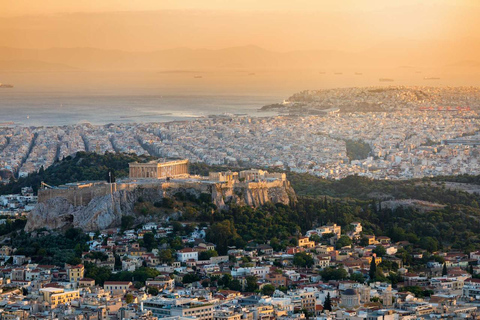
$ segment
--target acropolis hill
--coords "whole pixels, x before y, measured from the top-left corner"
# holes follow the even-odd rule
[[[202,194],[209,194],[213,204],[220,208],[225,208],[232,204],[257,207],[269,202],[287,204],[296,199],[295,193],[284,173],[270,173],[266,171],[253,169],[237,172],[213,172],[207,177],[188,174],[188,160],[165,161],[153,161],[146,163],[130,163],[129,168],[129,178],[110,183],[101,181],[72,183],[56,187],[47,187],[38,191],[39,201],[37,207],[32,212],[25,229],[30,231],[43,227],[54,229],[72,227],[78,227],[89,231],[118,226],[123,215],[135,215],[138,220],[146,217],[140,217],[134,213],[134,208],[139,199],[153,203],[161,201],[165,198],[170,198],[179,193],[193,195],[198,198]]]

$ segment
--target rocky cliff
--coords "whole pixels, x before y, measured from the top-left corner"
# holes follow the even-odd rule
[[[50,229],[63,229],[71,227],[76,227],[81,228],[86,231],[94,231],[119,226],[123,215],[134,215],[134,207],[140,197],[148,201],[155,202],[163,199],[164,193],[162,189],[136,189],[132,191],[123,190],[115,192],[109,195],[95,197],[85,206],[75,206],[69,202],[66,198],[58,197],[49,199],[43,203],[39,203],[29,216],[25,229],[27,231],[32,231],[36,229],[44,227]],[[142,222],[141,220],[147,217],[136,217],[137,222]]]
[[[39,228],[58,229],[65,229],[71,227],[77,227],[87,231],[93,231],[120,226],[122,216],[126,215],[135,216],[137,223],[149,221],[151,217],[136,215],[134,210],[135,205],[141,197],[144,201],[154,203],[161,200],[165,197],[173,197],[179,192],[192,194],[198,197],[203,193],[211,193],[212,201],[219,209],[226,209],[230,204],[243,205],[257,207],[269,202],[280,203],[287,205],[292,201],[296,201],[295,193],[288,181],[274,181],[271,182],[224,184],[186,182],[182,183],[175,182],[162,183],[149,188],[139,187],[129,190],[119,190],[110,194],[93,197],[86,205],[75,205],[64,196],[53,197],[38,204],[29,216],[25,229],[29,232]],[[165,216],[156,219],[166,219],[168,215]]]
[[[275,181],[271,182],[262,182],[227,184],[215,184],[212,189],[212,202],[220,208],[226,208],[229,204],[234,203],[241,206],[247,206],[258,207],[268,202],[277,203],[288,205],[292,202],[296,202],[296,194],[288,181]]]

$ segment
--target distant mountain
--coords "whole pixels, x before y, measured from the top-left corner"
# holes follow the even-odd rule
[[[54,72],[77,71],[79,68],[72,67],[67,65],[55,63],[50,63],[42,61],[32,60],[0,60],[0,72]]]
[[[343,66],[347,60],[352,60],[355,55],[338,51],[296,51],[285,53],[273,52],[254,46],[243,46],[216,50],[180,48],[150,52],[129,52],[117,50],[104,50],[93,48],[55,48],[44,50],[5,48],[0,48],[0,60],[17,60],[40,61],[55,64],[61,64],[85,70],[152,70],[156,71],[173,70],[226,69],[276,69],[323,68],[327,66]]]
[[[446,67],[463,68],[476,68],[480,67],[480,62],[471,60],[467,60],[463,61],[460,61],[452,64],[446,65]]]
[[[478,52],[480,52],[480,40],[473,38],[463,38],[455,41],[437,40],[427,41],[407,39],[394,39],[380,43],[362,53],[365,58],[365,62],[375,66],[395,66],[439,67],[459,61],[468,60],[474,60],[478,58]]]
[[[322,50],[279,52],[270,51],[256,46],[248,46],[234,47],[216,50],[180,48],[149,52],[132,52],[117,50],[105,50],[93,48],[54,48],[42,50],[0,47],[0,60],[20,60],[62,65],[66,68],[78,68],[84,70],[144,70],[155,71],[178,70],[233,69],[297,69],[359,67],[385,67],[394,68],[398,66],[443,66],[460,61],[472,61],[476,59],[476,53],[480,51],[480,44],[473,39],[463,39],[453,43],[445,41],[433,41],[426,43],[417,40],[399,39],[385,42],[362,52],[348,52],[332,50]]]

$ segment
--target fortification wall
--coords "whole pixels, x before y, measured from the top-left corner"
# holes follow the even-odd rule
[[[213,203],[220,207],[226,207],[228,203],[234,202],[240,205],[256,206],[260,206],[268,202],[280,202],[286,204],[290,203],[288,194],[293,192],[288,181],[277,180],[269,181],[247,182],[236,182],[232,181],[215,183],[204,181],[167,181],[152,180],[151,182],[147,181],[124,183],[97,183],[89,186],[52,189],[43,189],[38,192],[38,203],[46,203],[49,199],[56,198],[62,198],[75,207],[80,206],[87,206],[93,199],[113,194],[119,191],[152,190],[161,191],[162,196],[171,196],[180,191],[198,194],[205,193],[211,194]]]
[[[38,191],[38,203],[44,203],[50,199],[55,198],[64,198],[71,204],[74,206],[85,206],[94,198],[112,194],[113,192],[124,190],[131,191],[135,190],[138,186],[134,184],[124,183],[103,183],[81,188],[71,187],[52,189],[42,189]],[[154,184],[153,184],[149,188],[154,188]],[[162,184],[156,183],[157,187]]]
[[[100,230],[112,227],[119,227],[123,215],[135,216],[136,221],[141,223],[148,221],[149,217],[136,215],[134,208],[141,196],[144,201],[154,203],[166,197],[172,197],[179,192],[192,194],[198,197],[203,193],[210,194],[213,203],[219,208],[228,208],[231,204],[257,207],[269,202],[287,204],[296,199],[295,194],[288,181],[271,181],[232,183],[215,183],[208,181],[176,181],[162,182],[153,180],[151,181],[143,181],[124,183],[99,183],[69,186],[71,188],[63,188],[43,190],[39,190],[39,203],[29,216],[25,230],[30,231],[44,227],[52,229],[63,229],[73,226],[88,231]]]

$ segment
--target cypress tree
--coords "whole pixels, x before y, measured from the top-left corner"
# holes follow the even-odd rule
[[[445,262],[443,265],[442,274],[442,276],[446,276],[448,273],[447,267]]]
[[[370,280],[373,280],[375,277],[377,267],[376,264],[375,260],[375,256],[372,256],[372,261],[371,259],[369,274]]]
[[[327,293],[327,295],[324,302],[324,307],[323,305],[324,310],[332,311],[332,309],[330,293]]]

